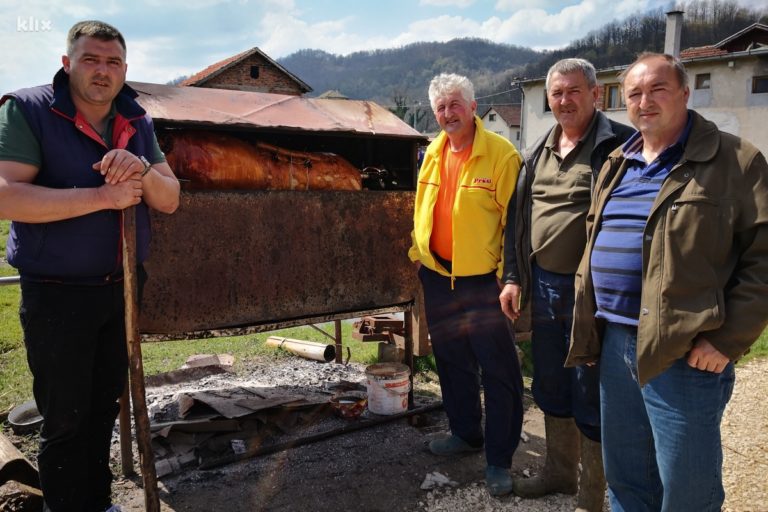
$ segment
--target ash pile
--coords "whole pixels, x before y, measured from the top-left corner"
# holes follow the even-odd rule
[[[366,366],[354,363],[344,365],[294,358],[281,359],[259,364],[238,375],[231,372],[232,356],[198,356],[188,368],[147,378],[147,399],[156,469],[158,478],[191,469],[209,469],[244,459],[275,452],[375,425],[440,405],[439,400],[426,396],[414,396],[414,408],[404,413],[388,415],[373,414],[367,407]],[[192,381],[184,381],[185,375],[192,376]]]

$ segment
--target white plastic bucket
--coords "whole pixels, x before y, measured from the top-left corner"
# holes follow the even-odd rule
[[[391,415],[406,412],[408,405],[408,394],[410,390],[410,369],[406,365],[398,363],[379,363],[366,367],[368,403],[368,409],[373,413],[381,415]]]

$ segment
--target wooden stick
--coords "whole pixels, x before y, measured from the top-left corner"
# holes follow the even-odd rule
[[[36,488],[40,488],[39,476],[37,471],[34,467],[14,445],[0,431],[0,486],[11,480]],[[0,508],[5,509],[0,502]]]
[[[127,478],[135,475],[133,464],[132,439],[130,419],[130,402],[128,382],[126,382],[122,396],[120,397],[119,430],[121,454],[121,463],[123,476]]]
[[[144,487],[145,501],[145,511],[150,512],[160,512],[160,506],[153,452],[151,447],[150,428],[145,396],[144,377],[138,323],[138,294],[136,268],[136,218],[135,207],[131,207],[123,211],[123,257],[126,337],[129,360],[129,373],[130,389],[133,407],[141,470]]]

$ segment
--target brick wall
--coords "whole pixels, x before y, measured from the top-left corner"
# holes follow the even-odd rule
[[[605,98],[605,87],[603,84],[599,84],[598,87],[598,97],[596,103],[596,108],[599,110],[604,110]]]
[[[294,95],[299,96],[304,94],[298,84],[278,68],[258,55],[253,55],[243,61],[221,73],[205,83],[202,87],[226,89],[234,89],[247,91]],[[258,66],[258,78],[251,78],[251,66]]]

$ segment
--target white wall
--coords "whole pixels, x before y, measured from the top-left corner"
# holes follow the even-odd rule
[[[691,91],[688,106],[715,123],[722,130],[744,138],[759,148],[764,155],[768,155],[768,93],[752,94],[752,80],[754,76],[768,75],[768,61],[754,58],[746,58],[731,61],[725,60],[699,64],[688,64],[686,68],[688,72]],[[711,80],[711,88],[707,90],[695,90],[695,75],[709,72]],[[727,64],[733,62],[732,67]]]

